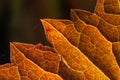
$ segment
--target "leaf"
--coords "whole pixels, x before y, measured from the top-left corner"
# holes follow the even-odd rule
[[[112,48],[114,53],[116,57],[116,59],[120,67],[120,42],[115,42],[112,44]]]
[[[41,20],[45,29],[46,33],[46,35],[47,37],[54,49],[56,49],[56,50],[64,59],[72,70],[72,72],[70,73],[75,74],[75,75],[70,76],[76,78],[73,80],[86,80],[84,79],[92,80],[96,79],[96,80],[100,79],[104,79],[109,80],[109,78],[91,62],[79,49],[71,44],[65,37],[50,24],[46,21],[45,20]],[[92,70],[92,75],[90,75],[90,74]]]
[[[11,50],[12,55],[11,53],[12,57],[12,63],[17,66],[18,66],[19,71],[21,76],[27,76],[32,80],[39,80],[37,79],[44,80],[52,80],[50,79],[55,80],[63,80],[56,74],[55,74],[48,72],[45,71],[37,65],[30,60],[24,56],[24,54],[17,49],[13,43],[10,44]]]
[[[115,26],[107,22],[103,19],[95,14],[84,10],[75,9],[71,11],[71,16],[73,21],[76,21],[75,23],[76,27],[78,25],[84,24],[84,23],[78,24],[77,22],[77,20],[80,20],[79,23],[80,23],[81,19],[83,21],[87,24],[93,25],[93,26],[97,27],[102,34],[103,35],[105,35],[103,36],[109,40],[109,41],[114,42],[119,41],[120,33],[120,26]]]
[[[35,63],[42,68],[47,71],[54,73],[58,73],[60,60],[60,56],[55,53],[51,52],[52,49],[51,48],[46,46],[47,47],[43,47],[42,44],[40,49],[40,44],[36,46],[34,45],[25,43],[13,42],[13,43],[16,47],[17,49],[21,51],[24,55]],[[39,49],[35,48],[38,47],[39,47]]]
[[[67,37],[67,38],[73,45],[78,46],[79,40],[79,36],[80,36],[79,32],[77,32],[73,25],[73,22],[69,20],[62,20],[48,19],[43,19],[53,26],[64,35]],[[71,37],[73,38],[68,38]]]
[[[0,65],[0,80],[120,80],[120,38],[120,14],[119,16],[120,10],[120,1],[118,0],[97,0],[97,2],[95,8],[94,13],[79,9],[73,9],[71,10],[71,14],[72,22],[71,20],[61,19],[42,19],[41,21],[44,27],[45,33],[49,42],[50,42],[51,46],[52,47],[45,46],[39,43],[35,45],[33,44],[24,43],[16,42],[12,42],[10,43],[11,55],[11,63],[3,64],[5,65]]]
[[[112,43],[105,39],[103,35],[101,34],[97,28],[91,25],[88,25],[83,22],[79,19],[74,21],[75,25],[75,29],[73,24],[65,24],[66,19],[65,22],[63,19],[62,21],[56,20],[46,19],[43,21],[46,21],[54,27],[64,35],[70,42],[81,50],[92,62],[96,65],[107,75],[111,78],[116,78],[116,75],[119,79],[120,75],[119,77],[120,73],[120,70],[116,60],[113,53],[112,52]],[[58,26],[62,24],[64,24],[64,29],[60,26]],[[67,33],[71,33],[70,34],[66,34],[64,33],[68,30],[70,31]],[[57,24],[58,22],[59,24],[59,25]],[[70,28],[72,30],[69,30]],[[76,43],[77,45],[77,46],[75,45]],[[81,25],[82,22],[82,27]],[[105,57],[107,56],[108,58]],[[78,29],[78,33],[77,31]]]
[[[80,28],[81,30],[81,26],[77,24],[80,24],[81,22],[81,20],[79,18],[75,20],[74,18],[77,18],[78,16],[74,14],[74,11],[73,14],[72,19],[73,17],[73,22],[75,23],[75,27],[81,34],[79,46],[78,48],[90,58],[88,59],[92,59],[90,60],[97,65],[109,78],[113,79],[117,80],[115,79],[120,79],[120,69],[118,65],[115,57],[113,52],[112,51],[112,43],[105,39],[104,37],[95,26],[91,25],[86,25],[88,24],[84,23],[84,30],[83,28],[81,32]],[[103,26],[104,28],[107,26]],[[99,24],[101,22],[100,20]],[[83,32],[83,36],[82,34]]]
[[[79,19],[81,19],[83,22],[84,23],[82,23],[79,25],[84,24],[85,21],[86,24],[90,24],[96,26],[97,27],[98,26],[100,21],[101,21],[101,17],[100,17],[94,13],[89,12],[85,10],[77,9],[71,9],[71,12],[70,17],[71,17],[73,21],[75,21]]]
[[[18,69],[18,67],[16,66],[11,66],[7,64],[7,66],[5,65],[3,66],[2,64],[0,71],[0,80],[21,80],[20,75]],[[6,66],[6,67],[5,68],[5,66]]]
[[[115,14],[115,13],[120,13],[120,3],[119,0],[97,0],[96,6],[95,6],[95,10],[94,10],[96,14],[99,15],[102,18],[109,23],[113,24],[113,25],[120,25],[120,15],[119,14]],[[105,10],[108,10],[110,13],[107,13]],[[104,9],[104,5],[105,7],[108,7],[107,9]],[[104,4],[106,2],[106,4]],[[113,3],[111,4],[111,3]],[[106,5],[107,4],[107,5]],[[112,5],[113,4],[113,5]],[[116,6],[115,5],[116,5]],[[113,7],[114,6],[114,7]]]

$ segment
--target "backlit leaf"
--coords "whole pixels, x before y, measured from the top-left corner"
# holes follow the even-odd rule
[[[98,16],[94,13],[89,12],[84,10],[75,9],[71,11],[71,16],[73,21],[77,21],[78,19],[83,21],[87,24],[94,25],[92,26],[97,27],[102,34],[104,37],[105,35],[105,39],[106,37],[109,41],[114,42],[119,41],[120,33],[120,26],[116,26],[109,23],[105,21],[105,20]],[[75,22],[76,25],[80,25],[84,23],[79,24],[78,23],[78,22]],[[80,20],[79,22],[80,23]]]
[[[42,49],[48,49],[46,50],[40,50],[40,46],[39,45],[39,49],[35,47],[37,46],[34,45],[30,47],[28,46],[33,44],[21,43],[17,42],[13,42],[13,43],[16,47],[17,49],[21,51],[24,55],[35,63],[45,70],[50,72],[57,73],[58,73],[59,68],[60,56],[55,53],[54,53],[49,50],[53,50],[49,48],[51,47],[47,48],[49,47],[43,47],[41,44]]]
[[[54,49],[56,49],[56,50],[64,59],[70,67],[72,70],[73,74],[76,74],[74,75],[73,75],[70,77],[74,76],[75,79],[73,80],[83,80],[81,79],[85,80],[83,79],[93,80],[97,78],[97,79],[101,79],[106,78],[104,79],[109,80],[109,78],[107,78],[105,74],[100,70],[85,56],[78,48],[74,46],[56,29],[50,24],[47,21],[43,20],[42,21],[42,22],[44,26],[46,33],[47,37]],[[90,71],[88,70],[91,70],[92,69],[93,74],[91,75],[89,75]],[[102,77],[97,77],[97,75],[101,76]]]
[[[55,80],[62,80],[62,78],[61,78],[56,74],[55,74],[48,72],[45,71],[37,65],[27,58],[26,58],[22,52],[17,49],[13,43],[9,44],[11,45],[12,61],[14,65],[18,66],[19,71],[21,76],[27,76],[32,80],[40,80],[38,79],[42,80],[46,80],[44,79],[48,80],[52,80],[50,79]]]

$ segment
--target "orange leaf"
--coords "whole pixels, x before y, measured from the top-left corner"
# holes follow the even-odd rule
[[[102,35],[97,28],[91,25],[88,25],[83,22],[79,19],[75,21],[74,20],[75,26],[75,27],[74,29],[74,25],[70,24],[65,24],[63,19],[63,21],[56,20],[46,19],[44,20],[46,21],[53,26],[59,31],[74,45],[74,44],[78,44],[77,46],[91,61],[96,65],[107,75],[112,79],[112,78],[116,78],[116,75],[118,79],[120,76],[119,77],[120,73],[120,70],[114,55],[112,52],[112,43],[105,39]],[[67,33],[72,33],[69,35],[70,34],[65,34],[66,30],[69,30],[71,27],[71,30]],[[60,25],[59,27],[60,23],[63,24],[64,24],[64,29],[63,31],[61,26]],[[78,25],[82,23],[82,26]],[[57,23],[59,22],[59,26]],[[76,31],[78,30],[79,32]],[[79,40],[78,42],[76,41]],[[107,56],[108,58],[105,57]],[[61,31],[60,29],[61,27]],[[72,40],[74,41],[71,41]]]
[[[79,23],[81,23],[81,19],[82,20],[86,23],[94,26],[98,28],[99,30],[105,37],[106,38],[110,41],[113,42],[119,41],[120,31],[120,27],[118,26],[111,25],[111,24],[107,22],[103,19],[96,15],[96,14],[88,12],[88,11],[76,9],[74,10],[72,10],[71,13],[72,20],[75,22],[75,26],[80,25],[80,24],[79,25],[77,21],[80,20]],[[83,22],[82,24],[84,24]]]
[[[75,80],[85,79],[92,80],[96,79],[96,80],[100,79],[104,79],[109,80],[109,78],[91,62],[79,49],[71,44],[65,37],[50,24],[46,21],[45,20],[41,20],[44,26],[46,33],[47,37],[54,49],[56,49],[56,50],[64,59],[70,67],[72,70],[73,74],[76,74],[71,76],[74,76]],[[92,71],[92,75],[88,74],[91,72],[89,71]]]
[[[104,24],[104,23],[101,22],[106,22],[103,20],[102,19],[99,22],[98,26],[101,24],[101,27],[100,28],[98,27],[96,28],[95,26],[92,25],[88,25],[84,22],[82,20],[80,20],[79,16],[77,16],[77,14],[79,15],[79,13],[76,14],[75,11],[72,11],[71,15],[72,15],[73,21],[75,23],[75,27],[81,33],[81,35],[80,35],[80,42],[78,47],[83,53],[86,54],[87,57],[95,64],[111,79],[115,79],[116,80],[116,79],[120,79],[120,69],[118,63],[117,64],[116,57],[114,56],[114,53],[112,52],[112,43],[105,39],[104,36],[99,32],[99,30],[102,32],[102,31],[108,32],[106,30],[110,30],[109,28],[106,28],[107,25]],[[114,32],[114,28],[115,26],[111,26],[110,24],[108,27],[112,27],[113,29],[111,29],[111,31],[109,31],[109,33],[105,33],[108,34],[111,33],[111,35],[110,36],[113,36],[113,39],[115,39],[114,36],[116,36],[116,34],[118,31],[117,31],[117,28],[116,31]],[[81,25],[78,24],[81,24],[82,21],[82,24],[85,24],[82,27],[84,27],[84,29],[82,29],[82,31],[80,30],[81,29]],[[79,18],[75,20],[74,18]],[[104,29],[101,29],[102,26]],[[103,30],[106,29],[106,30]],[[82,12],[82,11],[81,12]],[[86,13],[87,14],[87,13]],[[89,19],[90,20],[90,19]],[[98,29],[97,28],[98,28]],[[99,29],[99,30],[98,30]],[[83,34],[82,34],[83,33]],[[118,38],[119,38],[119,37]]]
[[[54,53],[49,50],[53,50],[47,47],[43,47],[41,44],[41,47],[43,50],[41,50],[40,51],[40,46],[39,44],[39,49],[36,48],[36,46],[32,46],[30,47],[28,46],[33,44],[21,43],[17,42],[13,42],[13,43],[16,47],[17,49],[21,51],[24,55],[35,63],[45,70],[50,72],[57,73],[58,73],[59,68],[60,56],[55,53]],[[43,49],[47,49],[48,50],[45,50]]]
[[[56,80],[63,80],[56,74],[55,74],[48,72],[45,71],[33,62],[27,58],[26,58],[22,52],[17,49],[13,43],[10,44],[11,47],[12,61],[13,64],[17,66],[18,66],[19,71],[21,76],[27,76],[32,80],[36,80],[40,79],[41,80],[51,80],[49,79]]]

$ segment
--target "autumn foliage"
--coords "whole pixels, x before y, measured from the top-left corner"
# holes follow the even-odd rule
[[[36,45],[25,43],[16,42],[12,42],[10,43],[11,53],[11,62],[13,63],[8,63],[0,66],[0,80],[120,80],[120,44],[119,40],[120,34],[120,14],[119,16],[120,10],[120,4],[119,0],[98,0],[95,8],[94,13],[79,9],[72,9],[71,12],[71,20],[61,19],[41,19],[45,32],[46,36],[48,40],[51,45],[51,47],[45,46],[41,44],[40,43]]]

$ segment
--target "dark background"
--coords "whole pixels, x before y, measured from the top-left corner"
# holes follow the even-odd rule
[[[9,42],[19,41],[20,42],[30,43],[34,44],[41,43],[45,45],[49,45],[49,44],[46,39],[44,32],[43,27],[41,24],[40,19],[46,18],[59,19],[70,19],[70,9],[82,9],[87,10],[93,12],[96,2],[96,0],[0,0],[0,25],[1,23],[0,30],[0,64],[3,64],[11,61],[9,60],[10,56],[10,51]]]

